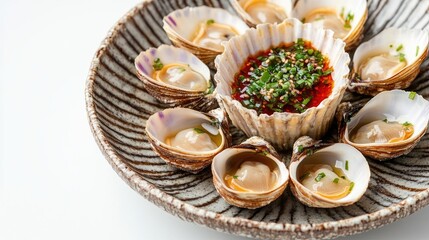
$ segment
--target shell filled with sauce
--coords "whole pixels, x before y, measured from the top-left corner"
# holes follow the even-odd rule
[[[324,144],[305,136],[297,140],[295,144],[289,169],[290,170],[291,186],[292,193],[303,203],[311,207],[331,208],[350,205],[358,201],[363,195],[368,187],[370,176],[370,171],[369,166],[364,156],[356,149],[349,145],[340,143],[329,145]]]
[[[261,207],[266,205],[278,198],[286,188],[289,178],[289,173],[284,164],[280,161],[280,157],[270,145],[262,139],[258,137],[252,137],[241,144],[224,150],[215,157],[212,164],[213,181],[217,191],[229,204],[244,208],[252,209]]]
[[[316,26],[334,31],[334,38],[341,38],[346,44],[346,50],[349,50],[358,44],[363,35],[363,28],[367,18],[368,13],[366,0],[351,1],[335,0],[307,0],[303,1],[298,1],[293,10],[293,17],[300,19],[303,23],[312,23]]]
[[[229,133],[229,125],[223,111],[219,109],[213,110],[208,113],[203,113],[193,110],[185,108],[172,108],[158,112],[149,117],[146,123],[146,132],[152,148],[161,158],[169,164],[175,167],[192,173],[197,172],[210,165],[213,157],[231,144],[231,137]]]
[[[343,142],[353,146],[369,157],[380,160],[385,160],[401,156],[411,151],[425,134],[428,126],[429,118],[429,102],[419,95],[414,92],[408,92],[400,90],[393,90],[380,93],[363,106],[357,113],[350,118],[346,117],[353,114],[347,103],[342,104],[339,109],[339,114],[342,119],[339,124],[340,138]]]
[[[174,11],[163,18],[163,27],[169,38],[175,46],[186,49],[195,55],[205,63],[210,63],[219,54],[223,52],[223,48],[222,43],[237,35],[242,34],[249,27],[239,18],[231,14],[224,9],[201,6],[199,7],[188,7]]]
[[[370,40],[362,44],[357,48],[353,58],[353,67],[349,89],[359,93],[373,96],[383,91],[398,89],[404,89],[408,87],[420,72],[420,66],[426,58],[428,51],[429,35],[426,30],[397,28],[387,28]]]
[[[287,18],[291,16],[292,4],[292,0],[230,0],[231,4],[236,11],[249,26],[254,27],[259,24],[266,23],[280,23]]]
[[[306,135],[319,139],[326,133],[333,119],[336,108],[340,102],[345,90],[347,81],[349,57],[344,50],[345,43],[341,40],[333,38],[333,32],[314,27],[312,24],[303,24],[295,19],[288,19],[280,24],[266,25],[258,25],[256,29],[251,29],[243,35],[231,39],[225,46],[225,52],[215,59],[217,71],[214,78],[217,84],[215,92],[220,105],[228,114],[233,124],[242,130],[248,136],[261,136],[279,149],[288,149],[292,147],[294,141],[301,136]]]
[[[145,88],[150,94],[160,101],[167,104],[172,107],[179,106],[186,107],[206,111],[216,107],[216,102],[211,93],[213,88],[210,78],[210,71],[208,67],[194,55],[185,50],[167,45],[162,45],[157,48],[151,48],[139,54],[135,60],[135,65],[139,79],[143,82]]]

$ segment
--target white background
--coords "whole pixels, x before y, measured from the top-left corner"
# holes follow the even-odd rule
[[[213,239],[244,239],[185,222],[163,211],[136,193],[119,178],[101,154],[90,131],[85,111],[84,92],[85,82],[92,58],[100,43],[114,23],[131,8],[137,4],[137,0],[88,0],[60,1],[0,0],[0,7],[0,227],[0,239],[107,239],[184,239],[188,240]],[[351,237],[346,239],[428,239],[429,208],[425,208],[412,216],[377,230]]]

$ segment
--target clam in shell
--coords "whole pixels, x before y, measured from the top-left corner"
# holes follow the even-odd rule
[[[139,54],[135,60],[135,65],[139,79],[143,82],[145,89],[153,96],[160,101],[173,107],[178,106],[191,108],[196,110],[207,111],[216,107],[216,101],[212,94],[213,86],[210,79],[210,71],[208,67],[194,55],[183,49],[167,45],[162,45],[157,48],[151,48]]]
[[[412,150],[427,131],[429,119],[429,102],[419,95],[414,92],[409,92],[401,90],[393,90],[380,93],[373,98],[366,104],[354,115],[351,105],[344,103],[339,107],[338,117],[342,120],[339,123],[340,139],[345,143],[352,145],[360,151],[366,156],[379,160],[385,160],[398,157],[408,153]],[[349,115],[353,115],[350,119]]]
[[[229,133],[229,126],[224,113],[221,109],[216,109],[206,114],[191,109],[181,108],[171,108],[156,113],[150,116],[146,123],[146,133],[151,144],[152,149],[167,163],[177,168],[193,173],[195,173],[210,165],[214,156],[231,145],[231,137]]]
[[[330,208],[350,205],[358,201],[363,195],[368,187],[370,176],[370,168],[365,158],[358,150],[351,146],[343,143],[329,144],[324,144],[319,141],[316,141],[306,136],[300,138],[295,142],[292,155],[291,162],[289,167],[291,183],[291,190],[294,196],[300,201],[306,205],[311,207]]]
[[[349,89],[358,93],[375,96],[379,92],[396,89],[404,89],[408,87],[417,76],[420,70],[420,66],[427,57],[428,49],[429,35],[427,30],[396,28],[388,28],[383,31],[370,40],[360,45],[355,52],[353,59],[353,67]]]
[[[346,51],[350,50],[357,45],[363,36],[363,29],[368,15],[367,2],[366,0],[347,1],[341,0],[303,0],[297,2],[292,12],[293,17],[297,18],[306,23],[313,23],[318,26],[334,31],[334,38],[341,38],[346,44]]]
[[[230,0],[231,4],[236,11],[249,26],[254,27],[258,24],[265,23],[281,23],[285,19],[291,16],[292,4],[292,0]]]
[[[336,108],[339,104],[346,88],[349,70],[348,65],[350,60],[349,56],[344,50],[345,43],[341,40],[333,38],[333,32],[314,27],[312,24],[302,24],[298,19],[288,19],[280,24],[260,24],[254,29],[250,29],[244,34],[233,38],[225,44],[225,52],[217,57],[215,61],[217,71],[214,77],[217,84],[215,93],[221,108],[225,109],[233,124],[244,132],[248,136],[259,136],[265,139],[281,150],[291,148],[295,140],[304,135],[319,139],[326,133],[333,119]],[[329,66],[333,68],[332,77],[334,85],[329,96],[316,107],[309,108],[301,113],[275,112],[271,115],[259,114],[253,109],[246,108],[239,101],[232,98],[235,78],[248,58],[254,56],[262,51],[266,51],[275,47],[294,43],[300,39],[308,41],[325,56],[329,59]],[[289,81],[286,75],[284,80]]]
[[[170,40],[178,47],[186,49],[195,55],[205,63],[211,63],[216,56],[223,52],[222,42],[227,41],[232,37],[244,33],[249,27],[238,17],[231,14],[224,9],[201,6],[199,7],[188,7],[172,12],[163,18],[163,27]]]
[[[230,204],[238,207],[252,209],[258,208],[267,205],[279,197],[283,192],[288,184],[289,176],[288,170],[277,153],[272,146],[262,139],[258,137],[252,137],[241,144],[224,150],[213,159],[212,167],[213,181],[215,187],[219,194]]]

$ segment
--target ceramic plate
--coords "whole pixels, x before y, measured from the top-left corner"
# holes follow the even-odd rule
[[[129,12],[114,26],[97,52],[93,61],[86,88],[86,103],[90,124],[97,143],[114,170],[135,190],[150,201],[182,219],[205,225],[214,229],[234,234],[259,238],[283,239],[328,238],[354,234],[385,225],[408,215],[428,204],[429,182],[429,134],[426,134],[413,151],[406,156],[385,162],[380,162],[368,159],[372,174],[368,190],[359,202],[351,206],[329,209],[309,208],[298,202],[288,190],[277,200],[268,206],[254,210],[241,209],[227,204],[217,193],[212,183],[212,177],[209,169],[195,175],[177,170],[165,164],[151,149],[144,132],[145,122],[150,115],[167,107],[148,94],[145,90],[142,83],[136,76],[133,62],[138,53],[148,48],[171,43],[162,29],[162,18],[171,11],[189,6],[205,5],[223,8],[233,12],[228,0],[154,0],[144,2],[138,5]],[[385,28],[392,26],[415,28],[427,28],[429,23],[428,1],[369,0],[369,16],[364,30],[365,41]],[[421,68],[421,73],[409,89],[419,93],[429,100],[429,61],[425,61]],[[369,100],[358,95],[347,93],[343,100],[358,104]],[[232,129],[234,142],[238,143],[245,138],[240,131]],[[329,140],[335,140],[334,128],[326,137]],[[290,159],[290,153],[284,152],[285,159]]]

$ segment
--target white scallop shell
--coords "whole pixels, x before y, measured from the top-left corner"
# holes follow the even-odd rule
[[[280,24],[259,24],[256,29],[251,29],[241,36],[235,37],[225,44],[225,52],[218,56],[215,61],[217,72],[214,77],[217,84],[215,93],[221,107],[226,110],[233,124],[245,132],[247,136],[260,136],[279,148],[284,149],[290,148],[295,140],[304,135],[319,139],[326,133],[332,121],[336,109],[342,98],[346,87],[349,70],[348,65],[350,61],[349,55],[344,50],[345,43],[341,40],[333,38],[333,31],[314,28],[312,24],[302,24],[298,19],[288,19]],[[269,48],[296,41],[299,37],[312,42],[313,46],[329,58],[330,64],[334,70],[332,74],[335,83],[331,95],[316,107],[307,109],[304,113],[275,113],[271,115],[262,114],[258,115],[256,111],[246,108],[239,102],[231,98],[232,90],[231,86],[234,81],[234,77],[248,57]]]
[[[359,42],[362,36],[363,27],[368,15],[367,2],[366,0],[304,0],[299,0],[296,4],[292,12],[292,17],[297,18],[301,20],[309,13],[314,10],[321,8],[330,8],[335,10],[339,16],[343,12],[346,16],[349,12],[354,14],[354,20],[350,23],[351,29],[347,35],[343,39],[346,44],[346,48],[350,49]]]
[[[305,142],[310,143],[315,143],[316,147],[318,142],[313,142],[313,140],[305,136],[297,140],[297,141],[294,145],[294,150],[290,165],[289,166],[292,193],[303,203],[311,207],[330,208],[350,205],[358,201],[363,195],[368,187],[370,176],[370,169],[368,163],[363,155],[356,149],[349,145],[341,143],[337,143],[327,147],[323,147],[313,152],[312,146],[305,146]],[[297,171],[300,165],[305,163],[324,164],[341,168],[346,176],[350,181],[354,182],[354,186],[351,192],[346,196],[340,199],[335,200],[323,197],[303,186],[298,180]],[[306,155],[307,147],[312,150]],[[348,163],[348,170],[345,169],[346,160]],[[302,150],[299,154],[299,145]]]
[[[365,155],[376,159],[383,160],[393,158],[410,152],[427,131],[429,120],[429,101],[424,99],[421,95],[416,94],[412,100],[410,97],[410,92],[399,90],[393,90],[380,93],[373,98],[355,115],[348,121],[342,134],[342,141],[351,145],[358,149]],[[349,133],[354,129],[370,122],[384,119],[391,121],[397,121],[401,123],[406,122],[412,123],[414,128],[414,132],[412,136],[406,140],[394,143],[384,143],[358,144],[351,141]]]
[[[215,22],[232,26],[241,34],[245,32],[249,27],[238,17],[233,15],[224,9],[207,7],[208,6],[201,6],[199,7],[188,7],[174,11],[163,18],[163,27],[171,41],[177,46],[187,49],[194,54],[205,63],[209,63],[214,59],[216,55],[220,54],[221,52],[209,48],[198,46],[192,43],[191,39],[194,34],[199,23],[211,19],[215,20]]]
[[[251,17],[243,8],[242,6],[243,6],[248,2],[254,0],[230,0],[230,2],[232,6],[236,11],[249,26],[255,27],[259,22]],[[292,0],[267,0],[266,2],[275,4],[276,5],[283,9],[286,15],[286,17],[291,17],[292,13],[291,14],[292,8]]]
[[[358,92],[361,93],[373,95],[385,90],[391,90],[395,88],[399,88],[403,89],[408,87],[418,74],[420,66],[428,54],[429,35],[427,30],[398,28],[387,28],[367,42],[363,43],[357,48],[353,58],[353,72],[358,74],[359,67],[367,58],[384,53],[389,53],[394,56],[398,54],[397,48],[401,45],[403,46],[400,52],[404,54],[407,64],[404,68],[393,76],[386,79],[371,81],[364,79],[358,81],[352,80],[349,87],[353,90],[356,86]]]

